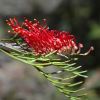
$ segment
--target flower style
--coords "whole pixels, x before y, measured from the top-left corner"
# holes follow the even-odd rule
[[[8,25],[12,28],[13,32],[13,33],[17,33],[20,37],[24,39],[24,41],[28,44],[30,48],[32,48],[35,53],[41,55],[41,54],[45,54],[49,53],[53,51],[58,51],[56,52],[61,53],[66,52],[67,54],[71,54],[75,52],[76,50],[78,54],[79,53],[81,48],[83,47],[83,45],[79,43],[79,45],[76,44],[76,40],[74,36],[70,34],[70,32],[59,31],[55,30],[50,30],[46,24],[46,20],[44,19],[42,23],[40,25],[40,22],[35,19],[34,18],[34,22],[30,21],[26,19],[25,20],[21,25],[19,23],[16,18],[11,19],[7,20]]]

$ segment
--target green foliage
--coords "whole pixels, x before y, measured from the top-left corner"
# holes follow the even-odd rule
[[[90,29],[89,37],[93,39],[100,39],[100,25],[95,23],[92,23]]]
[[[79,88],[78,86],[84,82],[80,81],[82,82],[73,82],[73,78],[74,79],[77,77],[82,77],[86,78],[88,77],[84,74],[88,71],[82,71],[80,70],[81,66],[77,66],[77,65],[72,57],[68,57],[64,55],[60,54],[56,54],[58,53],[55,51],[48,54],[47,55],[39,56],[34,55],[32,52],[28,52],[22,48],[20,48],[19,44],[15,43],[14,43],[10,40],[11,41],[7,40],[4,40],[0,42],[0,50],[13,58],[28,64],[31,65],[36,68],[39,72],[45,76],[45,78],[49,80],[57,89],[71,100],[82,100],[83,97],[85,97],[85,94],[80,94],[80,91],[84,90],[84,88]],[[50,70],[47,68],[51,68],[52,66],[54,70],[51,73]],[[49,70],[46,70],[47,69]]]

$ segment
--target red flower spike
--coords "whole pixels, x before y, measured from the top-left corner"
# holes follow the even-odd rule
[[[74,53],[77,49],[78,53],[80,51],[80,48],[82,48],[82,44],[81,44],[78,46],[77,46],[75,41],[75,37],[68,32],[63,32],[55,30],[49,30],[48,26],[46,24],[46,20],[44,19],[42,24],[41,24],[35,19],[34,18],[34,22],[30,21],[26,19],[25,20],[22,24],[23,25],[19,25],[18,20],[17,22],[16,18],[11,19],[11,18],[8,20],[7,21],[8,25],[11,27],[15,34],[16,32],[20,37],[24,39],[25,41],[30,47],[31,48],[35,51],[35,54],[46,54],[56,50],[59,53],[66,52],[68,54]],[[79,48],[79,51],[78,50]]]

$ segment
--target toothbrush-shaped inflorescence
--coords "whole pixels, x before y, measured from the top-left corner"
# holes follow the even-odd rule
[[[22,38],[23,38],[26,43],[31,47],[29,48],[32,48],[36,55],[44,55],[56,50],[58,54],[59,53],[63,53],[65,52],[67,54],[77,54],[75,53],[79,54],[81,49],[83,46],[83,45],[79,43],[79,45],[76,44],[76,40],[74,36],[69,33],[71,32],[67,32],[55,30],[50,30],[46,24],[46,20],[44,19],[41,25],[40,22],[35,19],[34,20],[33,22],[26,19],[25,20],[21,25],[19,23],[16,18],[11,19],[11,18],[8,20],[7,21],[8,25],[12,27],[13,33],[17,34]]]

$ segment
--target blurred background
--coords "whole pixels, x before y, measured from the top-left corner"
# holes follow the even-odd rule
[[[88,71],[89,78],[85,80],[83,85],[87,88],[88,96],[90,100],[100,100],[100,0],[0,0],[0,39],[10,37],[10,34],[7,33],[8,29],[8,27],[5,20],[10,17],[14,17],[15,15],[19,21],[23,20],[23,16],[31,20],[35,18],[41,21],[42,19],[46,18],[50,29],[55,29],[60,30],[69,31],[76,36],[77,40],[77,42],[80,42],[84,44],[84,48],[83,48],[82,52],[86,52],[90,47],[90,46],[94,46],[95,50],[89,55],[86,57],[80,58],[80,62],[79,60],[80,65],[83,65],[83,70],[87,69]],[[34,68],[28,65],[22,63],[18,61],[12,59],[6,55],[0,52],[0,100],[66,100],[66,97],[60,93]],[[75,81],[79,80],[83,80],[84,79],[77,78]]]

